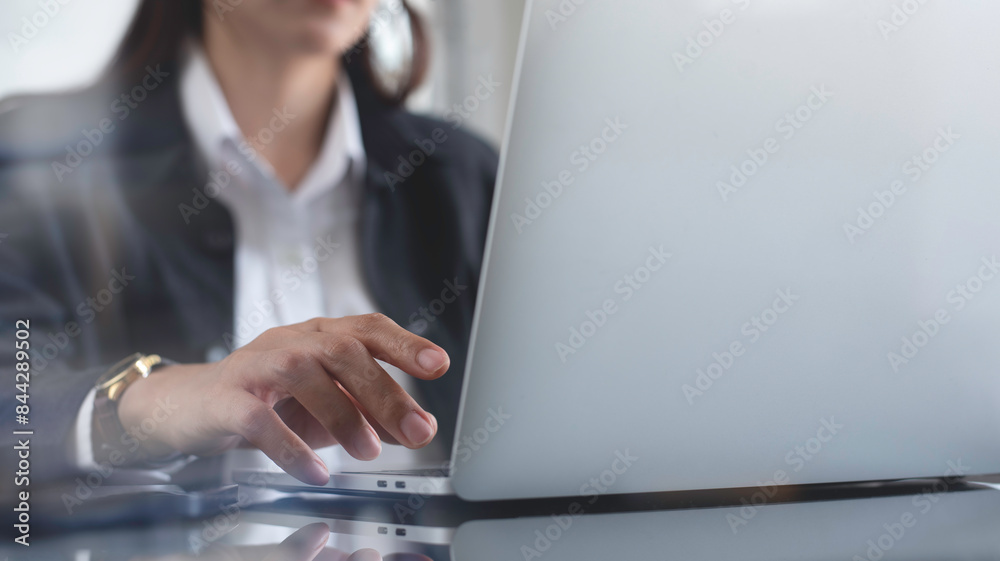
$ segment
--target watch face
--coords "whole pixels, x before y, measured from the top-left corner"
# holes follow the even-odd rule
[[[105,391],[115,384],[121,381],[128,374],[130,367],[142,358],[142,353],[135,353],[116,364],[105,373],[97,382],[96,387],[99,391]]]

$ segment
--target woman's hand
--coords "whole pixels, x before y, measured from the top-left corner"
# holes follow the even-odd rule
[[[449,357],[440,347],[402,328],[380,313],[335,319],[319,318],[299,324],[272,329],[217,363],[163,367],[129,387],[119,402],[119,416],[125,428],[142,427],[144,451],[152,455],[164,455],[174,451],[203,455],[216,453],[247,444],[260,449],[285,471],[307,484],[326,484],[330,473],[313,449],[340,443],[349,454],[364,461],[376,458],[382,450],[379,439],[417,449],[429,443],[437,431],[437,420],[421,408],[374,359],[385,361],[416,377],[429,380],[440,377],[449,367]],[[165,421],[149,413],[158,408],[167,411]]]

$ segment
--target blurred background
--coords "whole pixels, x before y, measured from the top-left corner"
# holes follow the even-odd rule
[[[492,78],[502,86],[470,113],[465,125],[483,135],[498,147],[502,139],[523,8],[525,0],[410,0],[411,4],[425,16],[433,33],[433,60],[429,81],[410,101],[411,110],[443,116],[457,103],[462,103],[472,94],[481,79]],[[104,67],[126,30],[137,4],[137,0],[46,0],[60,9],[52,17],[37,15],[45,12],[39,0],[3,0],[0,4],[0,28],[5,43],[0,49],[0,101],[10,95],[73,88],[90,84]],[[25,19],[44,23],[30,39],[24,31]]]

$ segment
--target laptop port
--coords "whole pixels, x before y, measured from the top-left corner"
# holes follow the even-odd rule
[[[386,488],[388,485],[387,481],[385,480],[378,480],[377,485],[380,488]]]
[[[395,533],[397,537],[398,536],[405,536],[406,534],[406,529],[404,528],[397,528]]]
[[[395,483],[395,487],[398,489],[405,489],[406,485],[404,481],[396,481]]]

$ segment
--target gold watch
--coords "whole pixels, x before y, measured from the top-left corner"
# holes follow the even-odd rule
[[[140,353],[136,353],[124,359],[113,367],[99,379],[96,385],[97,395],[104,394],[111,402],[117,402],[127,387],[137,380],[146,378],[155,366],[161,363],[163,359],[158,355],[144,355]]]
[[[138,380],[147,378],[154,368],[163,362],[159,355],[146,355],[135,353],[121,361],[106,372],[97,382],[95,386],[94,412],[92,421],[93,441],[98,445],[93,448],[94,460],[99,463],[107,462],[114,466],[142,463],[148,460],[136,438],[128,434],[122,424],[118,415],[118,403],[129,386]]]

